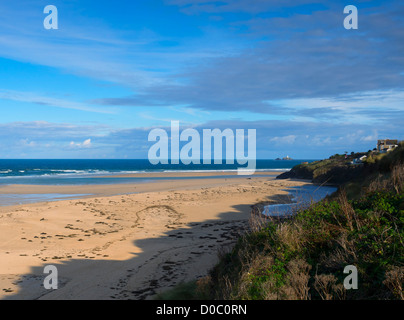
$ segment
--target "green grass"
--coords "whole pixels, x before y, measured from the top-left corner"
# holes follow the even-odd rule
[[[266,222],[257,230],[245,234],[231,250],[221,256],[219,262],[210,272],[209,276],[201,280],[181,285],[163,295],[158,296],[159,299],[235,299],[252,300],[275,299],[328,299],[404,299],[403,287],[404,279],[404,147],[402,143],[399,148],[382,156],[378,155],[369,170],[363,171],[364,175],[346,181],[335,195],[314,204],[308,209],[298,212],[293,218],[280,221],[274,220]],[[343,281],[346,276],[343,272],[346,265],[353,265],[357,267],[359,279],[359,290],[346,290],[343,286]],[[344,156],[336,155],[326,160],[300,166],[320,173],[339,162],[343,164],[346,160]]]
[[[390,190],[372,191],[356,201],[349,201],[342,195],[336,200],[320,202],[301,212],[294,218],[281,223],[277,222],[270,222],[261,230],[245,236],[239,243],[234,250],[225,256],[212,272],[211,277],[213,294],[212,298],[225,299],[246,299],[251,300],[276,299],[401,299],[404,295],[393,288],[399,288],[403,280],[404,260],[403,232],[404,216],[404,193]],[[345,290],[342,285],[344,277],[343,270],[346,265],[356,265],[359,275],[360,285],[358,290]],[[398,280],[391,276],[392,273],[401,275]]]
[[[404,143],[402,142],[392,151],[385,153],[380,153],[372,151],[368,152],[360,152],[347,155],[347,160],[344,155],[334,155],[327,159],[306,164],[301,164],[294,167],[291,171],[282,174],[277,178],[292,178],[309,179],[316,183],[327,183],[340,186],[355,182],[364,185],[364,181],[368,183],[372,180],[374,175],[388,173],[394,165],[404,162]],[[354,165],[350,163],[355,159],[364,155],[367,156],[362,165]]]

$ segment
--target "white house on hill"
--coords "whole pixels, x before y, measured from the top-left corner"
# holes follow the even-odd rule
[[[398,140],[384,139],[386,140],[378,140],[377,145],[377,150],[382,153],[390,151],[396,147],[398,146]]]

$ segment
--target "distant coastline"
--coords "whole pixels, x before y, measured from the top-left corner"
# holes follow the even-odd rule
[[[125,195],[148,191],[152,192],[157,191],[174,190],[179,186],[188,186],[192,188],[208,184],[211,185],[220,185],[225,182],[251,181],[252,177],[255,179],[266,178],[273,180],[279,175],[279,171],[263,171],[250,176],[240,176],[233,172],[162,172],[130,174],[90,177],[35,177],[20,178],[8,179],[14,183],[6,184],[0,184],[0,207],[5,206],[43,202],[51,202],[56,201],[120,195]],[[8,181],[4,177],[1,181]]]
[[[208,165],[165,165],[153,166],[146,160],[50,160],[42,159],[24,160],[20,159],[10,160],[0,159],[0,206],[4,206],[42,202],[57,201],[65,199],[78,199],[99,196],[126,194],[137,192],[137,186],[147,184],[151,185],[150,189],[165,182],[184,180],[193,181],[198,181],[202,184],[212,180],[234,179],[241,178],[237,173],[237,165],[216,164]],[[254,177],[275,177],[290,170],[294,166],[311,160],[257,160],[257,167]],[[113,191],[103,192],[108,189]]]
[[[195,175],[202,173],[223,174],[221,173],[237,174],[238,165],[221,164],[177,165],[173,164],[169,165],[153,165],[147,160],[138,159],[132,160],[44,160],[37,159],[31,160],[10,160],[0,159],[0,185],[17,184],[62,185],[102,184],[117,183],[136,182],[135,180],[144,177],[148,174],[160,174],[162,179],[171,173],[186,173]],[[256,173],[272,171],[282,173],[301,163],[314,161],[315,160],[286,160],[282,161],[270,160],[257,160],[257,164]],[[130,177],[131,181],[124,181]]]

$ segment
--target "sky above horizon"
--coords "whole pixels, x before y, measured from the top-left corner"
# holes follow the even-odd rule
[[[257,129],[257,158],[271,159],[288,155],[296,159],[320,159],[336,153],[373,150],[378,139],[404,139],[404,1],[376,1],[236,0],[187,0],[83,1],[1,0],[0,8],[0,158],[147,158],[147,152],[153,143],[148,141],[148,133],[154,128],[170,128],[170,121],[180,121],[181,128],[210,129]],[[359,30],[346,30],[342,24],[346,16],[343,12],[345,5],[356,5],[359,13]],[[55,5],[58,10],[58,30],[46,30],[43,25],[46,5]]]

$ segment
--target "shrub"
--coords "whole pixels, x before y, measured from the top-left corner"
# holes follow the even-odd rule
[[[403,299],[404,246],[403,239],[404,210],[403,175],[403,168],[395,168],[393,177],[387,181],[381,180],[366,190],[358,200],[349,200],[342,189],[336,197],[313,204],[307,209],[299,212],[291,219],[265,221],[260,228],[244,236],[233,250],[212,272],[212,289],[215,293],[215,298],[224,299],[325,299]],[[345,290],[342,283],[345,276],[343,272],[344,267],[350,264],[356,265],[359,274],[360,285],[358,290]],[[224,290],[215,290],[221,287],[218,283],[226,284],[227,294],[223,295]]]

